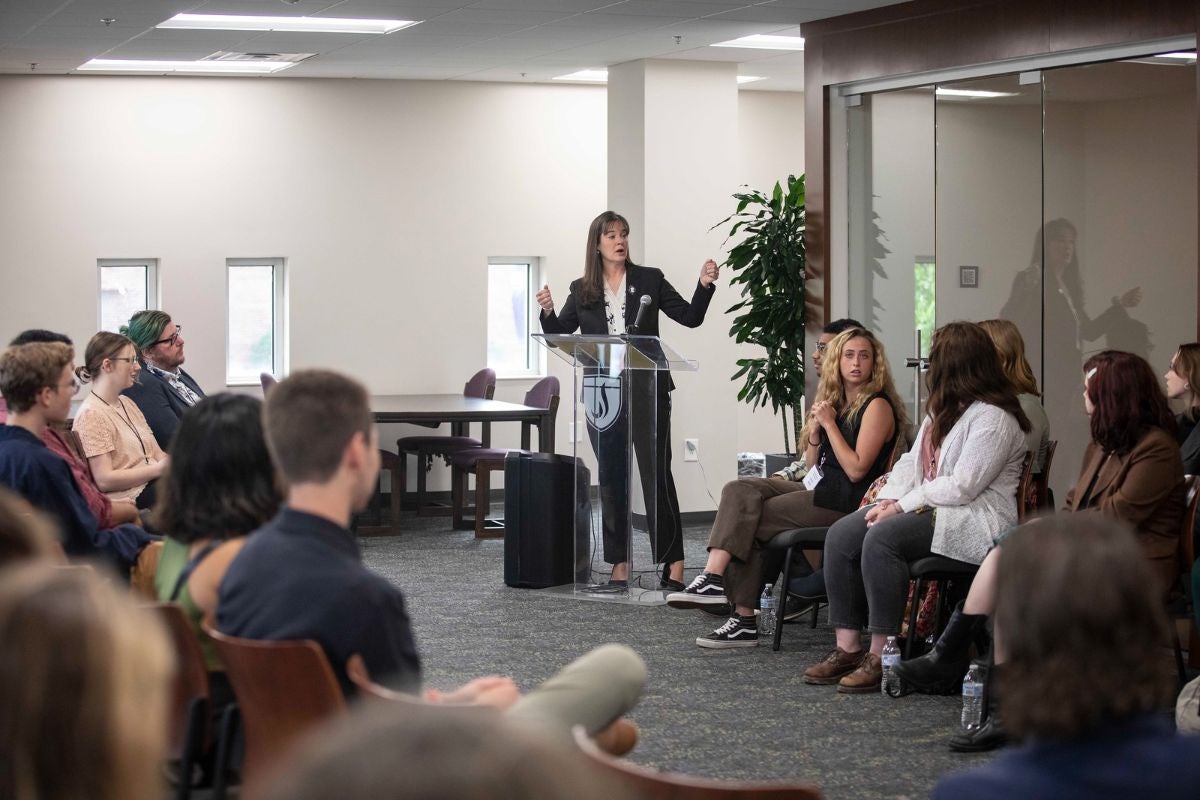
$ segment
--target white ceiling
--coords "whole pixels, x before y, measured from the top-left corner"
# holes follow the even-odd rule
[[[650,57],[737,62],[740,74],[767,77],[746,88],[795,91],[803,90],[803,53],[708,47],[713,43],[752,34],[799,35],[799,23],[892,4],[893,0],[591,0],[154,0],[0,0],[0,73],[68,74],[90,58],[196,60],[220,51],[318,54],[270,78],[312,77],[541,82],[566,73]],[[154,26],[179,12],[223,14],[319,16],[421,20],[421,24],[387,35],[159,30]]]

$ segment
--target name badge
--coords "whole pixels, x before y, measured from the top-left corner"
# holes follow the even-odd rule
[[[819,466],[815,466],[810,469],[803,480],[803,484],[806,489],[810,491],[814,490],[823,477]]]

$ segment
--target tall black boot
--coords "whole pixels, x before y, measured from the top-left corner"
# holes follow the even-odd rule
[[[943,632],[931,652],[919,658],[901,662],[895,669],[905,689],[926,694],[952,694],[957,691],[968,665],[970,646],[977,632],[986,621],[986,615],[965,614],[962,610],[964,604],[960,602],[955,608]]]
[[[953,752],[986,752],[1008,744],[1008,736],[1001,719],[998,709],[999,704],[998,677],[999,665],[993,665],[988,668],[985,679],[984,696],[984,718],[980,727],[972,732],[960,732],[950,739],[949,746]]]

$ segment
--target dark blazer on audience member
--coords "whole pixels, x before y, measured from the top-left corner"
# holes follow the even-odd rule
[[[1159,428],[1152,428],[1142,436],[1131,451],[1124,455],[1105,453],[1097,443],[1091,441],[1086,448],[1079,480],[1066,497],[1067,510],[1096,510],[1122,521],[1134,529],[1143,554],[1156,573],[1164,594],[1177,583],[1179,576],[1177,553],[1186,500],[1179,446],[1171,434]],[[1090,494],[1084,503],[1090,485]]]
[[[102,528],[87,504],[66,461],[51,451],[42,440],[23,428],[3,424],[0,428],[0,484],[11,489],[57,521],[62,535],[62,546],[68,556],[83,557],[102,555],[109,557],[125,572],[135,563],[140,552],[154,538],[138,526],[126,524],[110,528]]]
[[[1176,420],[1179,427],[1177,439],[1180,445],[1184,471],[1185,475],[1200,475],[1200,423],[1186,413],[1177,416]]]
[[[986,766],[946,777],[934,788],[933,800],[1120,800],[1132,797],[1160,800],[1190,800],[1196,797],[1200,783],[1200,735],[1176,735],[1171,722],[1160,715],[1147,715],[1108,724],[1082,738],[1061,742],[1049,741],[1033,742],[1003,751]]]
[[[346,674],[346,661],[354,654],[361,655],[372,679],[402,691],[414,692],[419,689],[421,665],[402,595],[397,588],[362,565],[360,548],[350,532],[328,519],[286,508],[251,536],[230,565],[219,587],[217,630],[248,639],[273,640],[313,639],[322,646],[345,694],[352,697],[356,690]]]
[[[165,451],[169,451],[169,444],[183,414],[190,406],[184,401],[165,379],[151,372],[144,364],[138,378],[138,382],[123,392],[136,404],[143,414],[160,447]],[[193,378],[181,368],[180,373],[181,381],[202,399],[205,395]]]
[[[657,268],[629,265],[626,269],[626,284],[624,329],[635,322],[640,306],[640,298],[645,294],[652,299],[637,334],[659,336],[659,311],[684,326],[695,328],[702,324],[715,290],[715,283],[705,288],[698,280],[691,301],[686,301]],[[560,310],[540,318],[543,333],[570,334],[577,330],[586,335],[607,335],[608,331],[604,297],[590,304],[583,304],[579,298],[583,279],[577,279],[571,283],[568,297]],[[674,388],[668,373],[660,373],[667,376],[668,388]]]

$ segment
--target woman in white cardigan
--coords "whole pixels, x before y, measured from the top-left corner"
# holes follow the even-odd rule
[[[988,334],[977,323],[952,322],[934,332],[930,354],[928,414],[911,449],[895,465],[877,503],[841,519],[828,530],[825,548],[825,569],[831,624],[836,630],[837,646],[825,659],[804,672],[804,681],[813,684],[838,684],[839,693],[879,692],[882,673],[880,654],[887,637],[898,633],[909,579],[908,564],[931,553],[978,565],[993,545],[993,538],[1017,523],[1016,492],[1030,426]],[[863,649],[859,634],[864,627],[872,635],[869,649]]]

